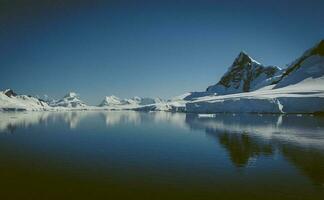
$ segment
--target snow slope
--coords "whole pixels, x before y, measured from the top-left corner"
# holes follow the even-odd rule
[[[225,112],[246,112],[269,113],[305,113],[324,112],[324,43],[323,40],[311,49],[306,52],[292,64],[288,67],[278,80],[272,85],[267,86],[251,92],[225,95],[207,95],[203,97],[200,97],[186,104],[186,111],[189,112],[208,113]]]
[[[135,97],[128,99],[121,99],[115,96],[107,96],[102,102],[99,106],[100,107],[107,110],[155,110],[158,108],[163,109],[161,110],[165,110],[167,109],[163,108],[165,106],[165,102],[162,99],[158,98],[154,98],[156,99],[151,98],[143,97],[145,98],[139,97]]]
[[[117,97],[113,95],[111,96],[106,96],[104,100],[101,102],[99,106],[101,107],[105,107],[112,106],[122,105],[126,104],[126,102],[122,102],[122,100]]]
[[[31,96],[23,95],[18,95],[14,93],[11,89],[8,89],[4,91],[0,91],[0,111],[37,111],[46,110],[50,108],[47,104],[47,103],[36,98]]]
[[[293,62],[285,71],[279,81],[277,81],[275,88],[280,88],[295,84],[300,82],[308,78],[311,78],[316,79],[322,77],[324,74],[324,58],[323,60],[324,52],[324,40],[321,40],[319,43],[312,48],[308,50],[300,57]]]
[[[79,95],[74,92],[71,92],[66,95],[60,100],[52,102],[50,105],[52,107],[74,108],[78,109],[82,108],[86,108],[88,107],[81,99],[80,101]]]
[[[207,96],[199,98],[196,100],[186,104],[186,112],[210,113],[225,112],[241,113],[245,112],[260,113],[311,113],[324,111],[324,77],[315,79],[309,78],[297,84],[277,89],[273,89],[274,86],[270,86],[251,92],[217,96]]]

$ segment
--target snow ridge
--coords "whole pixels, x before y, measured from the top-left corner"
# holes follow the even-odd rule
[[[38,111],[45,110],[50,108],[48,104],[45,102],[41,100],[31,96],[27,95],[20,95],[16,94],[13,90],[9,89],[8,89],[4,91],[0,91],[0,111]]]
[[[70,92],[67,94],[61,99],[57,101],[52,102],[50,105],[52,107],[57,107],[74,108],[84,108],[88,106],[82,101],[80,99],[78,94],[74,92]]]

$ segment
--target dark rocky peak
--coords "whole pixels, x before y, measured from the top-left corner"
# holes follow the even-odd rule
[[[252,58],[245,52],[241,51],[235,59],[233,63],[228,70],[222,77],[218,83],[207,88],[207,92],[211,92],[221,94],[226,94],[242,92],[248,92],[252,90],[256,89],[267,84],[261,82],[273,77],[280,69],[272,66],[266,67],[256,61]],[[260,78],[258,77],[262,77],[262,80]]]
[[[320,42],[311,49],[310,55],[317,55],[324,56],[324,40],[323,38]]]
[[[5,90],[4,94],[9,97],[15,96],[14,97],[18,95],[11,89],[6,89],[8,90]]]
[[[237,57],[235,59],[232,65],[233,66],[239,65],[243,65],[249,63],[251,63],[253,60],[248,54],[243,51],[241,51]]]

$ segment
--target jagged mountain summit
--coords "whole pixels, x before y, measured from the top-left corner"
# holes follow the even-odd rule
[[[249,92],[258,89],[267,85],[271,84],[275,79],[281,77],[277,75],[279,75],[281,71],[280,67],[270,66],[264,66],[252,58],[244,52],[240,52],[228,70],[222,77],[220,81],[216,84],[208,87],[206,92],[211,93],[215,93],[218,95],[230,94],[244,92]]]
[[[59,107],[76,108],[83,108],[88,106],[81,100],[80,99],[78,94],[74,92],[70,92],[64,96],[61,100],[55,101],[50,104],[50,106],[55,107]]]

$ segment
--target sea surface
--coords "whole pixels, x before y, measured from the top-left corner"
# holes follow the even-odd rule
[[[87,112],[12,112],[0,113],[0,199],[145,199],[260,199],[264,200],[269,199],[324,199],[324,117],[309,115],[280,115],[228,114],[205,115],[159,112]]]

